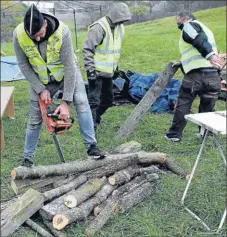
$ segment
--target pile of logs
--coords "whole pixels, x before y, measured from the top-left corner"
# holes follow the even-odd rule
[[[141,151],[141,144],[132,141],[121,145],[108,153],[107,157],[101,160],[95,160],[75,161],[61,164],[44,166],[37,166],[33,168],[19,167],[13,169],[11,173],[12,180],[11,185],[17,197],[7,203],[1,205],[2,212],[1,219],[1,236],[8,236],[25,223],[42,236],[65,236],[63,229],[72,223],[80,221],[86,221],[90,216],[94,216],[87,226],[85,230],[87,236],[92,236],[99,231],[106,222],[112,217],[114,213],[126,213],[132,207],[151,195],[159,181],[162,174],[166,174],[169,170],[184,178],[186,177],[186,173],[163,153],[150,153]],[[30,219],[35,213],[40,215],[48,231]]]

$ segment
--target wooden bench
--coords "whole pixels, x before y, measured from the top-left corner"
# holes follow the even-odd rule
[[[1,87],[1,111],[0,126],[1,134],[0,147],[1,151],[3,149],[5,144],[4,140],[3,123],[2,118],[6,112],[8,116],[12,119],[14,119],[14,102],[13,95],[14,87]]]

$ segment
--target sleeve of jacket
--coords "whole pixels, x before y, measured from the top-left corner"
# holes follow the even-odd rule
[[[71,33],[68,27],[69,26],[64,25],[63,30],[63,34],[62,45],[60,53],[61,60],[64,66],[64,83],[63,100],[66,101],[72,102],[73,100],[73,96],[77,78],[80,69],[78,65],[75,60],[75,56],[72,41]]]
[[[183,40],[187,43],[188,43],[194,46],[204,58],[209,59],[210,57],[211,56],[215,54],[215,53],[212,48],[212,45],[208,42],[208,38],[207,36],[200,25],[198,23],[194,22],[189,22],[183,26]]]
[[[88,32],[86,39],[83,46],[83,52],[84,66],[86,71],[94,71],[95,69],[94,56],[96,47],[101,44],[105,36],[105,32],[102,27],[98,24],[96,24],[92,26]]]
[[[38,95],[39,94],[46,88],[44,84],[41,82],[36,73],[33,69],[29,62],[27,57],[24,53],[19,44],[17,37],[16,30],[14,30],[13,35],[13,44],[15,53],[17,60],[18,65],[21,71],[25,77],[29,82],[31,86],[35,91]]]

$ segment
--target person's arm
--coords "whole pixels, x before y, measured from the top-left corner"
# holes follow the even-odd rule
[[[17,60],[18,65],[21,71],[25,77],[29,82],[37,94],[39,94],[43,91],[44,91],[46,87],[45,86],[40,80],[30,64],[27,57],[24,53],[19,44],[17,37],[16,30],[14,30],[13,35],[13,44],[15,53]]]
[[[89,72],[95,71],[95,65],[94,60],[95,48],[102,43],[103,40],[105,36],[105,32],[101,26],[102,25],[96,24],[92,26],[88,32],[86,39],[84,42],[83,48],[83,52],[84,66],[86,71]]]
[[[208,42],[208,38],[207,36],[200,25],[198,23],[194,22],[189,22],[185,24],[183,28],[183,39],[185,42],[190,44],[194,46],[204,58],[209,59],[212,55],[216,54],[215,53],[212,48],[212,45]]]

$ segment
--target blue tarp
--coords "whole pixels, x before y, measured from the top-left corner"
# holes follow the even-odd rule
[[[20,80],[25,79],[24,75],[21,72],[17,64],[16,56],[8,56],[2,57],[1,55],[1,81],[9,81]]]

